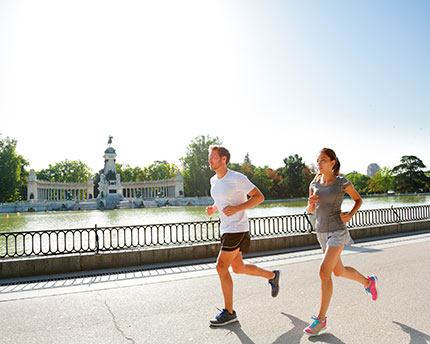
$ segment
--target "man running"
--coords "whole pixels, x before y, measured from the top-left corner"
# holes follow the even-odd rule
[[[221,248],[217,260],[216,268],[219,276],[225,305],[220,314],[210,321],[210,326],[222,326],[237,321],[237,315],[233,308],[233,282],[229,270],[230,265],[234,273],[239,273],[266,278],[271,286],[271,297],[277,297],[279,290],[279,270],[270,271],[260,268],[255,265],[243,263],[242,253],[248,252],[250,241],[248,218],[245,210],[256,206],[264,201],[264,196],[256,186],[250,182],[245,175],[228,169],[227,165],[230,160],[230,152],[223,146],[210,146],[209,151],[209,158],[210,170],[217,172],[211,179],[211,195],[215,202],[212,206],[206,207],[206,213],[210,216],[218,210],[221,223],[220,229],[221,233]]]

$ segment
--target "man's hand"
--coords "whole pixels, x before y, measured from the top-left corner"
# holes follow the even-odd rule
[[[209,206],[207,207],[206,208],[206,212],[209,217],[213,215],[213,214],[216,210],[216,207],[214,206]]]
[[[231,216],[237,213],[240,210],[235,206],[228,206],[222,209],[223,213],[227,216]]]

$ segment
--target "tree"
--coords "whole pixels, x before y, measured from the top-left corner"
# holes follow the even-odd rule
[[[246,153],[244,160],[244,163],[248,163],[248,164],[252,165],[249,155],[249,153]]]
[[[171,164],[166,161],[155,161],[155,162],[146,168],[144,169],[144,173],[147,177],[148,175],[149,180],[160,180],[171,179],[175,178],[178,172],[179,172],[179,168],[174,164]]]
[[[387,167],[384,167],[374,174],[374,176],[370,179],[368,187],[370,193],[387,193],[388,191],[393,189],[393,179],[392,170]]]
[[[120,175],[121,181],[122,182],[131,182],[136,181],[135,174],[136,170],[131,167],[130,165],[126,164],[122,164],[116,163],[115,165],[116,169],[116,173]],[[104,173],[104,170],[102,170],[102,173]]]
[[[36,173],[38,179],[43,180],[54,182],[73,183],[86,183],[88,179],[91,175],[91,170],[86,164],[81,161],[70,161],[66,159],[65,161],[59,162],[54,165],[50,164],[47,169],[43,169]]]
[[[210,192],[210,178],[215,174],[210,169],[208,161],[209,147],[212,145],[220,145],[221,143],[218,137],[213,138],[208,135],[206,137],[202,135],[195,138],[188,146],[186,156],[180,159],[183,167],[184,190],[186,195],[191,196],[208,196]]]
[[[400,192],[423,192],[427,187],[428,189],[429,178],[423,170],[426,167],[422,161],[416,156],[411,155],[409,156],[402,156],[400,161],[401,163],[393,168],[393,173],[394,177],[393,184],[395,191]]]
[[[24,168],[29,164],[22,156],[16,153],[16,149],[17,141],[8,137],[3,140],[0,136],[0,202],[12,202],[27,198],[26,197],[26,182],[28,173]]]
[[[255,185],[256,185],[266,198],[272,198],[276,197],[276,192],[274,189],[274,185],[275,181],[272,177],[273,174],[269,173],[273,171],[267,166],[263,167],[255,167],[253,175],[250,181]]]
[[[367,194],[369,191],[369,187],[370,177],[366,175],[361,174],[357,172],[353,172],[346,175],[346,179],[348,179],[354,186],[354,187],[359,194]]]
[[[287,197],[303,197],[307,195],[308,186],[307,181],[305,177],[305,169],[307,168],[301,157],[296,154],[294,156],[290,156],[284,159],[285,166],[280,169],[280,174],[283,179],[280,183],[280,186],[284,188]]]

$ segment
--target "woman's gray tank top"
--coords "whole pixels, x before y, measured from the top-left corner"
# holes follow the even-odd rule
[[[345,195],[345,189],[352,183],[345,178],[340,176],[337,176],[335,181],[330,185],[326,186],[320,185],[319,178],[311,182],[310,189],[319,196],[319,200],[316,204],[314,215],[315,215],[315,228],[317,232],[330,232],[340,230],[346,230],[346,225],[342,220],[340,216],[342,203]]]

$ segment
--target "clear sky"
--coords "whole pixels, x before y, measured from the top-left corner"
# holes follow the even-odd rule
[[[320,148],[327,146],[336,151],[342,164],[341,172],[358,171],[365,174],[368,164],[375,162],[382,166],[395,167],[403,155],[417,155],[430,168],[430,0],[368,0],[356,1],[334,0],[235,0],[217,1],[69,0],[0,0],[0,133],[18,140],[17,151],[31,163],[29,167],[38,170],[65,159],[82,160],[95,172],[104,167],[103,155],[110,134],[118,156],[116,162],[144,167],[156,160],[165,160],[178,164],[191,141],[198,135],[218,136],[231,153],[233,162],[242,162],[247,151],[254,165],[276,168],[283,166],[283,158],[298,153],[307,164],[313,163]]]

